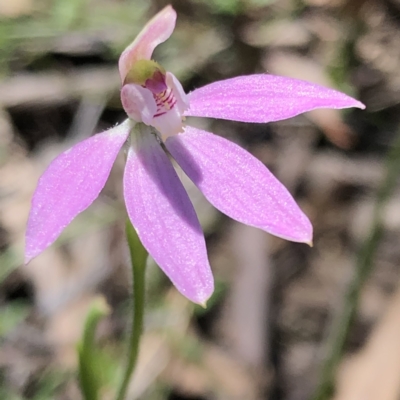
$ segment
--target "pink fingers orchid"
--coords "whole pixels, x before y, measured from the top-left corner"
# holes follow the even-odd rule
[[[318,108],[330,108],[365,107],[362,103],[340,92],[300,80],[265,74],[238,77],[213,83],[187,94],[175,76],[151,59],[154,48],[169,38],[175,28],[176,12],[168,5],[150,21],[134,41],[122,54],[119,60],[119,70],[122,84],[121,101],[129,118],[121,125],[84,140],[56,158],[41,177],[33,197],[26,235],[26,263],[38,255],[55,241],[65,227],[94,201],[104,186],[117,155],[123,145],[127,144],[127,158],[123,181],[125,201],[128,215],[143,245],[180,292],[194,302],[204,304],[213,292],[213,278],[208,259],[203,233],[193,207],[169,159],[171,155],[212,204],[231,218],[289,240],[308,243],[312,242],[312,225],[283,185],[273,176],[263,164],[239,146],[213,134],[187,125],[185,117],[208,117],[247,122],[263,123],[285,119]]]

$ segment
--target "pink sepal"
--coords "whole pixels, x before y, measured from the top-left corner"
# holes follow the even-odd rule
[[[156,46],[165,41],[170,37],[175,27],[176,19],[177,16],[175,11],[172,6],[168,5],[151,19],[145,26],[134,40],[122,53],[119,60],[119,69],[121,80],[123,83],[126,76],[132,66],[137,60],[144,59],[151,59],[152,54]]]
[[[32,203],[27,225],[25,255],[26,263],[38,255],[54,242],[63,230],[77,215],[88,207],[98,196],[105,184],[118,153],[128,136],[131,128],[129,120],[110,130],[100,133],[80,142],[70,149],[59,155],[49,166],[40,178],[32,199]]]
[[[129,217],[142,243],[152,257],[181,293],[195,303],[204,304],[213,292],[213,276],[209,265],[203,232],[191,203],[170,161],[148,126],[143,126],[136,133],[136,142],[132,144],[129,150],[124,177],[124,196]]]
[[[263,74],[238,77],[216,82],[195,90],[189,95],[190,109],[184,114],[189,116],[217,118],[237,121],[248,122],[264,123],[286,119],[317,108],[332,108],[337,109],[353,107],[366,108],[362,103],[340,92],[305,81],[279,76]]]
[[[289,192],[272,174],[261,162],[239,146],[223,138],[192,127],[187,127],[184,133],[167,138],[165,145],[171,154],[189,177],[216,208],[237,221],[260,228],[274,235],[293,241],[311,243],[312,239],[312,227],[310,221],[300,209]]]

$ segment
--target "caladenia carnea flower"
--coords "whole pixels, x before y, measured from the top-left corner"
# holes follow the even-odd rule
[[[213,292],[213,276],[209,265],[203,233],[191,202],[170,161],[169,154],[212,204],[231,218],[291,241],[312,243],[312,225],[287,190],[268,170],[263,164],[237,145],[213,134],[190,126],[185,117],[207,117],[246,122],[263,123],[285,119],[318,108],[364,108],[363,104],[340,92],[300,80],[265,74],[243,76],[212,83],[186,95],[178,79],[151,58],[154,48],[169,38],[175,28],[176,14],[171,6],[167,6],[148,23],[131,45],[126,48],[119,59],[119,70],[122,84],[121,95],[122,104],[129,118],[120,125],[82,141],[56,158],[41,177],[33,197],[26,235],[26,263],[54,242],[66,226],[95,200],[104,186],[116,157],[123,145],[127,145],[127,157],[123,181],[124,195],[128,215],[145,248],[182,294],[196,303],[204,304]]]

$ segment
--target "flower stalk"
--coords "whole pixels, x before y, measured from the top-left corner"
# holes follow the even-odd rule
[[[140,341],[143,330],[144,309],[145,301],[145,274],[147,258],[148,254],[141,243],[134,228],[128,218],[126,224],[126,234],[131,260],[132,275],[133,279],[132,298],[132,304],[131,308],[132,312],[131,329],[129,343],[129,348],[128,359],[116,400],[125,400],[131,378],[136,366],[139,350]]]

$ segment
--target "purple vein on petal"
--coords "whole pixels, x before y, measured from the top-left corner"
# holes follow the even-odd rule
[[[166,147],[184,171],[193,181],[213,205],[228,216],[240,222],[260,228],[274,235],[293,241],[310,243],[312,239],[312,227],[310,221],[300,209],[288,191],[259,160],[237,145],[213,134],[191,127],[187,127],[184,133],[170,137],[166,141]]]
[[[32,204],[28,220],[26,236],[25,261],[28,262],[39,254],[54,242],[63,230],[77,215],[88,207],[96,199],[103,188],[109,175],[110,171],[119,151],[129,135],[130,127],[129,120],[114,128],[91,137],[77,144],[57,157],[49,166],[40,178],[32,200]]]
[[[189,116],[218,118],[237,121],[263,123],[286,119],[317,108],[332,108],[337,109],[353,107],[366,108],[363,104],[341,92],[304,81],[286,77],[264,74],[242,76],[212,83],[190,93],[190,108],[185,114]]]
[[[139,236],[144,246],[156,262],[182,294],[194,302],[204,304],[213,292],[213,278],[208,260],[204,237],[203,233],[193,207],[168,157],[149,129],[143,125],[140,131],[138,130],[129,151],[124,176],[124,196],[129,217]]]

